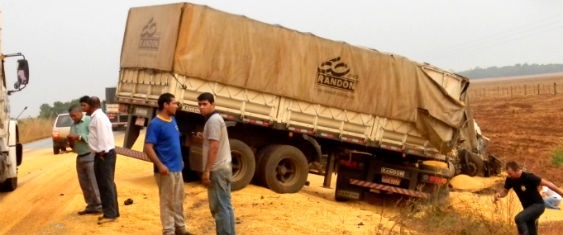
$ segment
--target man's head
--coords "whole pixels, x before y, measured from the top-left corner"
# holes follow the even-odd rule
[[[89,114],[88,112],[90,108],[89,104],[88,103],[88,102],[90,98],[89,96],[82,96],[79,100],[80,105],[82,112],[87,112]]]
[[[83,115],[81,107],[77,105],[73,105],[68,109],[69,115],[71,118],[75,123],[79,123],[82,119]]]
[[[88,104],[89,106],[88,111],[85,111],[90,115],[95,111],[100,108],[101,108],[101,104],[100,99],[96,96],[91,96],[88,100]]]
[[[515,179],[520,178],[520,177],[522,173],[521,167],[514,161],[511,161],[506,163],[506,171],[509,178]]]
[[[175,115],[176,112],[179,107],[179,105],[177,101],[176,100],[174,95],[170,93],[164,93],[159,96],[158,103],[158,110],[162,112],[164,112],[168,115],[171,116]]]
[[[198,102],[198,106],[201,114],[204,116],[208,116],[213,113],[215,109],[214,98],[213,94],[212,94],[208,92],[204,92],[197,97]]]

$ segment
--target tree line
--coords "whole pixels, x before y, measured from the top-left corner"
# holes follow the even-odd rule
[[[542,74],[563,72],[563,64],[529,64],[525,63],[523,64],[518,64],[511,66],[505,66],[499,67],[495,66],[484,68],[477,67],[473,69],[459,72],[457,73],[471,79],[488,78],[503,77],[520,76]]]
[[[55,118],[58,114],[65,113],[67,113],[69,108],[74,105],[79,105],[79,99],[75,99],[68,102],[64,102],[58,101],[54,102],[53,105],[52,105],[45,103],[40,106],[40,110],[38,118],[42,118],[47,119]]]

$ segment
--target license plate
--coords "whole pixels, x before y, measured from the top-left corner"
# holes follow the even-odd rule
[[[337,190],[336,193],[338,196],[347,198],[352,199],[360,199],[360,193],[358,192],[343,190]]]
[[[144,126],[145,120],[145,118],[141,117],[137,117],[135,121],[135,125],[140,126]]]
[[[381,167],[381,173],[384,174],[394,176],[401,177],[405,177],[405,171],[401,170],[393,169],[394,168]]]
[[[384,175],[382,175],[382,180],[381,178],[382,183],[384,183],[394,185],[400,185],[401,180],[400,178]]]
[[[196,106],[187,105],[183,105],[182,108],[182,110],[189,112],[198,113],[200,113],[200,111],[198,107]]]

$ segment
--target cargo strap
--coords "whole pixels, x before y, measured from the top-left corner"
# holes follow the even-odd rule
[[[401,194],[416,197],[427,199],[430,197],[430,194],[418,191],[417,191],[406,189],[381,184],[370,182],[354,179],[350,179],[350,184],[373,189],[387,191]]]
[[[145,161],[152,162],[144,152],[134,150],[116,146],[115,149],[116,153],[125,156],[134,158]]]

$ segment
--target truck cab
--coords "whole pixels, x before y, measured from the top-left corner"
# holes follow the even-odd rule
[[[0,76],[2,80],[2,83],[0,87],[0,119],[0,191],[14,191],[17,187],[17,168],[22,162],[23,156],[22,145],[19,141],[19,132],[17,122],[17,120],[11,118],[9,111],[10,109],[8,96],[25,88],[29,81],[29,70],[28,63],[24,56],[20,53],[13,54],[0,54],[1,61],[0,66]],[[7,81],[4,66],[5,59],[11,57],[21,57],[21,59],[17,60],[17,77],[12,90],[6,87]]]

